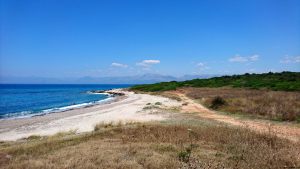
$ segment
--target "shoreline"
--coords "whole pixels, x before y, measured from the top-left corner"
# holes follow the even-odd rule
[[[179,102],[159,96],[155,96],[144,94],[135,94],[135,93],[119,89],[115,89],[111,92],[122,93],[120,95],[113,97],[114,99],[101,104],[90,105],[61,112],[56,112],[28,118],[8,119],[0,120],[0,141],[13,141],[35,135],[46,136],[55,134],[59,132],[66,132],[74,129],[77,133],[92,131],[95,125],[100,123],[119,122],[140,121],[140,122],[165,119],[164,115],[158,114],[152,114],[143,109],[146,105],[148,103],[162,102],[164,106],[178,106]]]
[[[0,118],[0,122],[2,121],[9,120],[20,119],[33,118],[38,116],[42,116],[55,113],[59,113],[67,111],[74,110],[82,108],[85,108],[98,105],[105,104],[118,100],[118,97],[123,96],[123,95],[117,92],[114,92],[113,89],[109,89],[111,90],[102,90],[88,91],[88,93],[93,94],[107,95],[108,97],[102,100],[88,102],[76,104],[71,104],[66,106],[60,107],[56,107],[42,110],[38,112],[30,113],[22,115],[13,115],[2,118]],[[14,113],[16,114],[20,114],[23,112],[17,112],[19,113]],[[26,112],[31,112],[29,111],[23,111]],[[124,89],[126,88],[121,88]]]
[[[77,115],[81,114],[83,112],[89,111],[93,111],[95,107],[96,108],[101,105],[105,105],[120,101],[126,98],[126,96],[118,96],[114,97],[110,97],[113,99],[104,102],[87,105],[82,107],[78,107],[61,111],[54,112],[42,114],[38,114],[28,117],[12,118],[0,119],[0,136],[3,131],[7,131],[13,128],[17,127],[21,127],[25,125],[29,125],[34,123],[43,122],[45,119],[50,120],[55,120],[61,118]]]

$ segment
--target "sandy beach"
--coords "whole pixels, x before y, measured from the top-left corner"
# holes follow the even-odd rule
[[[102,123],[107,123],[111,122],[116,123],[120,122],[124,123],[133,121],[140,122],[159,120],[164,120],[168,116],[161,114],[152,113],[142,108],[147,106],[148,102],[154,105],[157,101],[161,103],[161,107],[168,108],[180,106],[180,102],[163,97],[144,94],[136,94],[131,92],[118,89],[114,92],[120,92],[124,93],[124,96],[118,96],[112,101],[104,104],[91,106],[89,107],[75,109],[63,112],[53,113],[41,116],[37,116],[29,118],[17,119],[8,119],[0,121],[0,141],[12,141],[28,137],[34,135],[46,136],[55,134],[59,132],[66,132],[74,129],[77,133],[92,131],[95,125]]]

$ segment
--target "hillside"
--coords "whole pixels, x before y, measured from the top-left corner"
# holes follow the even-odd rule
[[[179,87],[207,87],[211,88],[226,87],[240,88],[259,89],[267,89],[277,91],[300,91],[300,72],[286,72],[276,73],[268,72],[270,73],[258,74],[251,74],[247,73],[242,75],[235,75],[229,76],[215,77],[207,79],[197,79],[179,82],[175,81],[168,82],[164,82],[152,84],[140,85],[134,86],[130,89],[148,92],[174,90]]]

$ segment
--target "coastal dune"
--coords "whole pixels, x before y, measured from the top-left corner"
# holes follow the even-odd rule
[[[12,141],[28,137],[34,135],[46,136],[55,134],[59,132],[75,131],[79,133],[84,132],[92,131],[97,124],[102,123],[116,123],[123,122],[121,123],[132,122],[142,122],[158,120],[163,120],[168,117],[164,114],[152,113],[146,110],[145,107],[150,104],[154,104],[158,102],[165,108],[172,107],[176,107],[180,106],[180,102],[163,97],[144,94],[136,94],[132,92],[117,89],[113,92],[123,93],[125,95],[116,97],[114,101],[109,102],[105,104],[90,106],[91,107],[80,108],[63,112],[49,114],[42,116],[38,116],[30,118],[18,119],[9,119],[0,121],[0,140],[5,141]]]

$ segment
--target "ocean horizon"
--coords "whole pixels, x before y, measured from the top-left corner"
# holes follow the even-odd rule
[[[77,108],[84,107],[96,104],[100,104],[112,100],[111,96],[104,94],[94,94],[88,91],[97,90],[106,90],[120,88],[126,88],[132,85],[124,84],[0,84],[0,119],[25,118],[57,112],[61,112]]]

